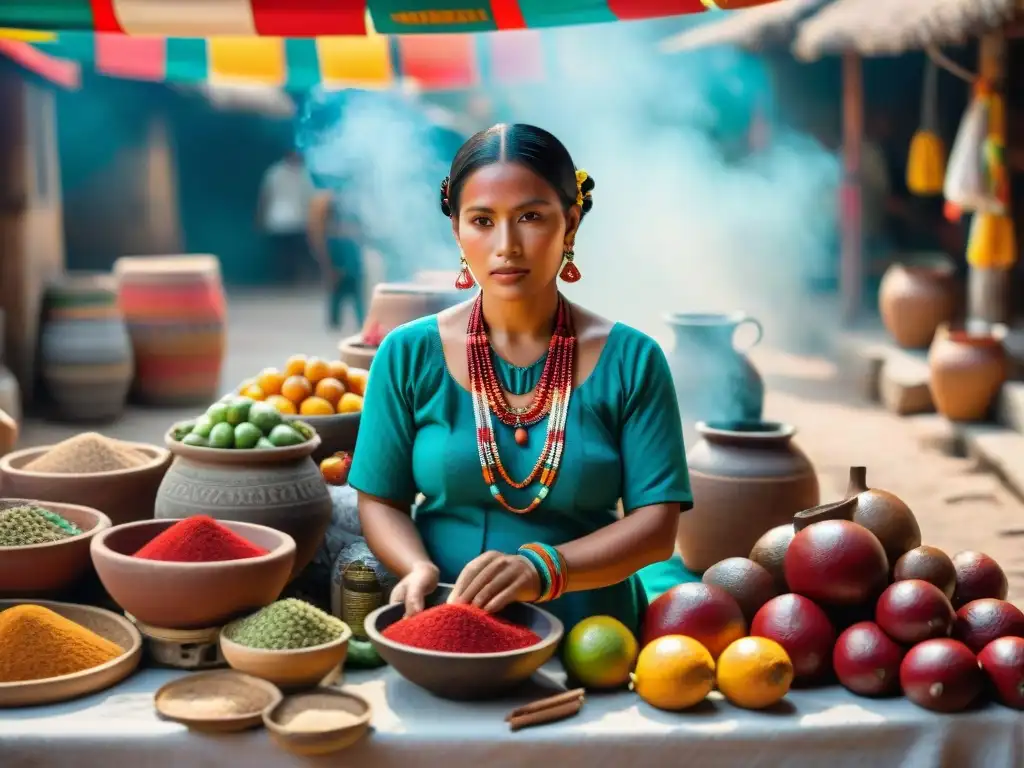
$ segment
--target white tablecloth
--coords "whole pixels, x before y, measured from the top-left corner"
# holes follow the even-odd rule
[[[346,752],[315,760],[293,757],[277,749],[262,729],[229,736],[202,735],[156,717],[152,703],[155,690],[181,673],[146,669],[117,687],[88,698],[49,707],[0,711],[0,768],[203,768],[329,765],[370,768],[519,768],[539,764],[552,768],[663,768],[683,765],[704,768],[723,766],[805,768],[1018,768],[1024,765],[1024,714],[993,705],[971,713],[945,717],[927,712],[901,699],[879,701],[857,698],[837,688],[790,692],[786,705],[767,713],[744,712],[716,698],[697,711],[679,714],[658,712],[627,693],[588,696],[582,714],[562,723],[510,733],[503,718],[520,700],[466,705],[437,699],[399,677],[392,669],[348,674],[343,684],[369,699],[374,707],[373,729],[368,738]],[[524,701],[551,693],[539,688],[520,697]],[[554,668],[542,682],[556,681],[559,673]]]

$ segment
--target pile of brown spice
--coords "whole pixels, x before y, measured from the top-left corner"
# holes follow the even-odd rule
[[[125,444],[94,432],[87,432],[75,436],[55,445],[49,450],[21,468],[29,472],[68,474],[91,474],[136,468],[146,464],[149,460],[147,456]]]

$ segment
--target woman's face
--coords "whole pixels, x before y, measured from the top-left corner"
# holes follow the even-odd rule
[[[566,213],[555,189],[542,178],[524,166],[512,163],[498,163],[476,170],[466,180],[460,193],[458,217],[452,222],[455,236],[474,276],[484,291],[511,299],[525,297],[542,291],[554,282],[561,265],[565,248],[572,243],[580,218],[580,210],[575,205]]]

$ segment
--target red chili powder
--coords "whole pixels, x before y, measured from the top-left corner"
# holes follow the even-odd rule
[[[382,633],[384,637],[396,643],[426,650],[454,653],[496,653],[522,649],[540,642],[541,638],[528,628],[517,625],[474,606],[462,604],[443,604],[423,611],[415,616],[405,618],[386,628]]]
[[[208,516],[194,516],[175,523],[136,552],[135,557],[145,559],[172,562],[214,562],[247,559],[268,554],[267,550],[253,544]]]

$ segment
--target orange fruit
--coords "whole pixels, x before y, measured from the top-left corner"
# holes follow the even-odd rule
[[[764,709],[778,702],[788,693],[794,677],[793,665],[786,651],[775,641],[761,637],[746,637],[735,641],[724,650],[718,660],[717,673],[717,685],[719,690],[728,701],[737,706],[749,709]]]
[[[245,387],[240,393],[242,396],[250,398],[257,401],[264,400],[266,395],[262,388],[257,383],[252,383]]]
[[[265,395],[280,394],[282,385],[287,377],[275,368],[266,368],[256,378],[256,382],[262,390]]]
[[[305,377],[314,385],[323,379],[329,377],[330,373],[330,369],[327,362],[317,357],[311,357],[307,360],[304,372]]]
[[[347,391],[340,399],[336,407],[337,413],[357,413],[362,411],[363,407],[363,397]]]
[[[299,414],[309,416],[333,415],[336,411],[329,401],[317,396],[310,396],[301,402],[299,409]]]
[[[352,461],[350,456],[346,455],[334,455],[323,460],[320,464],[320,469],[325,481],[329,484],[334,485],[344,485],[347,481],[348,476]]]
[[[321,380],[317,383],[314,390],[314,394],[330,402],[333,406],[337,406],[339,401],[346,391],[344,384],[335,378],[328,377]]]
[[[297,406],[313,393],[313,387],[304,376],[294,375],[289,377],[282,383],[281,393]]]
[[[295,404],[286,397],[280,394],[274,394],[266,397],[266,402],[271,405],[279,412],[283,414],[297,414],[298,410]]]
[[[348,372],[348,376],[347,380],[348,390],[353,393],[361,396],[365,395],[368,375],[368,371],[362,369],[350,368]]]
[[[292,355],[286,362],[284,372],[286,376],[300,376],[304,375],[306,363],[306,355]]]
[[[239,386],[237,392],[240,396],[244,393],[245,389],[252,385],[256,383],[256,378],[246,378]]]
[[[334,378],[347,385],[347,381],[349,366],[345,363],[338,360],[334,360],[329,362],[330,377]]]
[[[709,651],[695,639],[681,635],[667,635],[655,639],[640,652],[634,673],[630,675],[631,687],[645,702],[657,708],[670,711],[678,711],[690,708],[702,702],[713,689],[715,682],[715,663]]]

